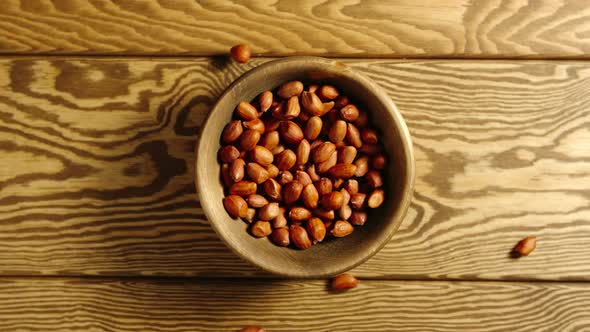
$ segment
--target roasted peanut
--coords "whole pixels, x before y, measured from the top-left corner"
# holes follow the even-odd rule
[[[270,203],[268,201],[264,196],[256,194],[252,194],[247,197],[246,200],[249,206],[253,208],[260,208]]]
[[[232,121],[226,125],[223,131],[222,135],[222,139],[225,143],[229,143],[233,142],[238,139],[243,132],[243,127],[241,121],[237,120],[236,121]]]
[[[280,123],[279,128],[280,133],[282,137],[287,143],[292,144],[296,144],[300,142],[303,138],[303,133],[300,127],[295,123],[291,121],[285,121]]]
[[[274,158],[274,157],[270,150],[262,146],[255,146],[251,152],[251,159],[255,162],[263,166],[267,166],[271,164],[273,162]]]
[[[336,237],[342,237],[347,236],[353,232],[354,228],[348,221],[344,220],[339,220],[335,222],[331,231],[331,234]]]
[[[232,163],[232,162],[240,157],[240,151],[235,147],[231,145],[228,145],[221,148],[219,153],[221,161],[225,163]]]
[[[356,158],[357,153],[357,149],[355,147],[351,146],[346,146],[338,150],[338,163],[351,164],[353,163],[355,158]]]
[[[383,184],[383,180],[379,172],[372,170],[373,171],[369,171],[366,175],[367,183],[373,188],[377,188],[382,186]]]
[[[286,170],[279,173],[278,181],[281,185],[285,185],[290,182],[293,181],[294,178],[291,172]]]
[[[331,287],[333,290],[342,291],[354,288],[358,286],[358,281],[353,275],[346,273],[339,275],[332,279]]]
[[[523,239],[514,247],[513,251],[516,255],[521,256],[528,256],[536,247],[536,237],[532,236],[528,236]]]
[[[321,98],[325,100],[332,100],[338,97],[339,93],[337,89],[333,86],[329,85],[325,85],[320,88],[319,87],[318,96]]]
[[[303,86],[302,82],[298,81],[291,81],[282,85],[277,92],[278,96],[284,99],[287,99],[294,96],[299,96],[303,91],[304,86]]]
[[[332,124],[328,135],[331,141],[336,144],[343,142],[346,136],[347,130],[347,126],[346,122],[342,120],[339,120]]]
[[[367,205],[371,208],[376,208],[380,206],[383,203],[384,199],[384,191],[381,189],[377,189],[370,194],[367,200]]]
[[[265,192],[267,196],[273,200],[278,201],[282,200],[281,189],[281,185],[275,180],[271,178],[264,182],[263,187]]]
[[[359,211],[355,211],[351,213],[349,220],[351,224],[360,226],[365,224],[365,223],[367,220],[367,213],[365,212]]]
[[[272,235],[271,237],[274,243],[280,246],[284,246],[285,247],[289,245],[290,244],[289,235],[289,230],[286,228],[276,228],[272,231]]]
[[[238,62],[240,63],[244,63],[248,62],[251,56],[251,51],[249,46],[244,44],[234,45],[230,50],[230,53],[233,59]]]
[[[317,190],[315,186],[311,183],[306,185],[303,189],[302,194],[302,200],[304,204],[307,208],[313,209],[317,207],[319,199],[319,195]]]
[[[323,126],[323,122],[319,116],[312,116],[308,121],[305,128],[305,138],[311,141],[315,140],[320,134]]]
[[[234,182],[238,182],[244,178],[245,170],[244,171],[245,165],[245,161],[242,159],[237,159],[232,162],[232,163],[230,167],[229,172],[231,178]]]
[[[270,131],[272,132],[267,132],[261,139],[259,142],[259,146],[260,145],[268,149],[268,150],[272,150],[274,148],[278,145],[280,140],[278,131]]]
[[[256,237],[265,237],[271,234],[272,232],[271,226],[269,222],[267,221],[256,221],[251,227],[250,229],[252,234]]]
[[[293,207],[289,212],[289,219],[293,220],[294,221],[304,221],[310,218],[311,216],[311,212],[307,209],[303,207]]]
[[[322,196],[322,204],[326,209],[331,210],[336,210],[340,208],[343,204],[344,203],[344,199],[343,195],[339,192],[337,191],[333,191],[333,192],[326,194]]]
[[[326,234],[326,229],[324,224],[322,220],[316,217],[315,217],[308,219],[306,226],[307,231],[309,236],[310,236],[313,241],[313,243],[321,242],[324,238]]]
[[[294,224],[289,227],[289,230],[290,240],[297,248],[302,249],[306,249],[310,248],[312,244],[309,238],[307,231],[303,227]]]
[[[237,195],[228,195],[223,200],[223,204],[226,210],[234,219],[239,217],[243,218],[247,216],[248,206],[245,200],[241,197]]]
[[[306,139],[301,140],[301,141],[297,147],[296,152],[296,164],[299,165],[304,165],[308,162],[311,149],[310,144]]]
[[[239,117],[246,121],[250,121],[258,118],[258,112],[256,108],[251,104],[245,101],[241,101],[238,105],[236,109],[236,111]]]
[[[243,127],[247,129],[254,130],[260,133],[260,135],[263,135],[265,132],[265,126],[263,121],[257,118],[258,119],[256,119],[249,121],[243,123]]]
[[[351,104],[348,104],[340,109],[340,115],[343,120],[350,122],[352,122],[358,119],[360,113],[358,109],[355,105]]]
[[[273,101],[273,95],[271,91],[263,91],[259,96],[259,101],[260,109],[262,112],[266,112],[271,106]]]
[[[244,197],[256,193],[257,187],[256,183],[254,182],[242,180],[231,185],[229,192],[232,195],[236,195]]]
[[[296,181],[293,181],[288,183],[284,186],[283,193],[283,199],[285,203],[285,204],[289,205],[297,201],[300,197],[302,193],[304,187],[300,182]]]
[[[280,170],[288,170],[292,168],[295,164],[296,162],[296,155],[292,150],[288,149],[286,149],[277,155],[276,160],[276,165],[279,169]]]
[[[254,149],[259,141],[261,136],[259,132],[255,130],[249,129],[245,131],[244,132],[240,138],[240,147],[245,151],[249,151],[253,149]]]
[[[279,204],[275,202],[271,203],[269,203],[259,209],[258,214],[259,219],[265,221],[269,221],[275,218],[279,215],[280,211],[279,208]]]

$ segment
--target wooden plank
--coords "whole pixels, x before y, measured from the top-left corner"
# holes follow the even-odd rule
[[[6,0],[0,8],[0,52],[11,54],[70,54],[203,55],[226,54],[231,46],[240,43],[251,44],[255,53],[268,56],[301,54],[329,56],[414,57],[568,57],[587,58],[590,53],[590,8],[585,0],[534,1],[466,0],[438,1],[425,0],[351,1],[320,1],[316,0],[271,2],[259,0],[246,2],[226,0],[206,2],[189,0],[131,1],[100,0],[67,2]]]
[[[128,280],[58,279],[7,279],[0,281],[0,329],[5,331],[236,331],[246,325],[262,325],[269,331],[478,331],[584,331],[590,328],[590,285],[583,283],[440,282],[362,281],[358,288],[344,293],[334,293],[327,290],[325,281],[230,281],[192,282]]]
[[[0,164],[0,275],[44,274],[159,275],[241,276],[260,273],[233,255],[218,239],[203,216],[193,186],[193,150],[199,126],[216,97],[241,73],[261,61],[239,66],[216,59],[51,59],[0,60],[0,147],[4,162]],[[590,94],[590,67],[586,62],[498,61],[419,61],[357,60],[347,63],[375,80],[392,95],[406,119],[415,143],[417,176],[415,200],[401,229],[381,252],[353,272],[364,277],[397,278],[590,280],[590,186]],[[517,261],[509,258],[508,251],[522,237],[535,234],[539,239],[538,249],[530,256]]]

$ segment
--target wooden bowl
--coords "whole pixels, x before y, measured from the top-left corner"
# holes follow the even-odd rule
[[[410,135],[401,115],[389,96],[374,82],[338,61],[314,57],[290,57],[266,63],[247,72],[228,87],[211,111],[203,127],[197,148],[196,175],[196,186],[202,207],[212,226],[219,236],[237,255],[267,271],[288,277],[322,277],[334,275],[350,269],[362,263],[379,251],[391,238],[400,225],[410,203],[413,191],[415,169],[413,151]],[[352,234],[344,238],[328,239],[305,250],[275,246],[268,238],[256,239],[247,232],[247,223],[241,220],[232,219],[225,210],[222,201],[224,196],[220,174],[220,165],[218,159],[221,132],[230,119],[238,102],[244,100],[249,101],[265,90],[273,90],[283,83],[292,80],[329,82],[369,112],[372,125],[380,129],[390,165],[384,171],[386,199],[381,207],[370,212],[368,221],[364,226],[356,227]]]

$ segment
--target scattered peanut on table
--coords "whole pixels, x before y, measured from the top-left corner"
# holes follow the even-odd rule
[[[523,239],[514,247],[513,252],[517,254],[519,256],[528,256],[536,247],[536,237],[532,236],[528,236]]]
[[[350,289],[354,288],[358,286],[358,279],[357,279],[352,275],[348,273],[344,273],[337,276],[333,278],[331,284],[331,288],[334,290],[341,291]]]
[[[251,51],[249,46],[244,44],[240,44],[232,47],[230,50],[231,57],[236,61],[240,63],[244,63],[248,62],[251,56]]]

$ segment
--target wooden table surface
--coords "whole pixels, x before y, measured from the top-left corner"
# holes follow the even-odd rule
[[[157,1],[9,1],[0,6],[0,299],[0,331],[236,331],[246,325],[262,325],[272,331],[590,331],[590,37],[590,3],[585,0],[532,0],[200,1],[179,0]],[[360,287],[344,293],[329,292],[326,280],[289,280],[273,277],[245,263],[227,249],[211,229],[201,209],[193,183],[194,146],[204,117],[224,89],[242,73],[272,58],[299,54],[336,57],[373,79],[389,93],[404,116],[413,138],[416,156],[416,191],[411,208],[398,233],[377,255],[351,272],[361,279]],[[529,257],[513,260],[508,254],[516,242],[528,234],[538,236],[538,248]],[[247,42],[259,56],[242,66],[225,58],[231,45]]]

